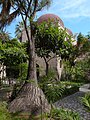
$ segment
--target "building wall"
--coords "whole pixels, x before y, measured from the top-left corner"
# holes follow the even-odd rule
[[[28,40],[27,37],[25,29],[24,31],[23,29],[22,34],[21,42],[26,42]],[[29,33],[30,35],[30,32]]]
[[[45,75],[46,65],[44,59],[40,57],[36,56],[36,62],[39,66],[40,70],[40,76],[43,75]],[[57,58],[53,53],[52,58],[53,59],[48,58],[47,60],[49,60],[48,65],[49,63],[49,69],[55,71],[57,71]]]

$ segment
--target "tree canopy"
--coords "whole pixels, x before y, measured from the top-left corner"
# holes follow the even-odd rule
[[[57,25],[55,25],[51,22],[48,23],[48,24],[44,22],[43,24],[39,25],[38,25],[35,39],[36,51],[38,55],[42,57],[44,54],[47,58],[50,57],[50,53],[52,52],[56,54],[56,55],[63,56],[64,59],[67,53],[68,54],[70,51],[69,52],[70,48],[74,45],[72,45],[73,41],[71,38],[71,36],[65,31],[67,30],[64,30],[61,28],[60,27],[57,22]]]
[[[73,41],[71,37],[66,31],[66,29],[63,30],[58,24],[58,21],[54,23],[52,21],[48,21],[48,23],[44,22],[43,23],[38,25],[37,23],[35,38],[35,44],[36,52],[38,56],[43,58],[45,62],[46,66],[46,76],[48,73],[49,66],[48,62],[54,57],[57,57],[57,55],[63,59],[67,59],[68,56],[69,58],[69,53],[70,55],[73,48]],[[52,54],[53,52],[53,56]]]

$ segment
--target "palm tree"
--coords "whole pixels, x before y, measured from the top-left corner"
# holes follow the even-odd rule
[[[90,40],[90,32],[88,32],[89,33],[85,36]]]
[[[1,10],[0,13],[0,28],[2,29],[8,24],[9,25],[17,16],[17,14],[18,16],[20,11],[19,10],[19,8],[18,8],[12,11],[14,12],[11,12],[12,7],[14,4],[13,0],[1,0],[0,3]]]
[[[22,38],[22,32],[24,29],[24,23],[23,22],[19,22],[16,26],[15,31],[16,36],[20,41]]]
[[[9,40],[10,40],[10,33],[9,33],[5,31],[0,30],[0,39],[2,42],[3,43]]]
[[[22,37],[24,29],[25,31],[24,23],[23,22],[19,22],[16,26],[15,31],[16,36],[20,41],[21,43],[22,41]],[[29,31],[30,27],[27,23],[27,28]]]
[[[28,111],[34,114],[40,113],[41,109],[45,112],[46,111],[50,110],[50,106],[45,98],[44,94],[43,93],[39,87],[38,88],[36,73],[36,69],[35,52],[35,44],[34,37],[35,29],[33,24],[34,18],[37,12],[42,10],[44,8],[49,6],[51,2],[51,0],[24,0],[26,1],[18,0],[1,0],[0,4],[2,7],[0,17],[0,26],[3,28],[6,24],[10,24],[14,18],[18,15],[21,15],[24,26],[28,40],[28,48],[29,58],[28,71],[26,81],[24,85],[23,85],[18,93],[16,98],[11,102],[9,106],[9,110],[12,112],[23,111]],[[30,28],[28,32],[27,25],[27,21],[29,20]],[[14,10],[11,14],[10,12],[11,8],[15,9]],[[30,80],[34,80],[34,83],[30,82]],[[5,14],[4,16],[2,15]],[[29,33],[30,31],[30,35]]]

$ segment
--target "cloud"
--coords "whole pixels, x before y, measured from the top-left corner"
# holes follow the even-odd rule
[[[63,4],[62,2],[62,8],[60,9],[61,11],[66,10],[78,8],[78,6],[80,6],[87,0],[81,0],[75,1],[77,0],[71,0],[69,1],[65,0]]]
[[[61,17],[66,18],[72,18],[85,17],[89,17],[90,19],[90,2],[87,0],[76,0],[78,1],[74,0],[59,0],[56,2],[55,3],[56,0],[53,2],[53,4],[50,10],[51,12],[55,11],[55,13],[60,14]]]

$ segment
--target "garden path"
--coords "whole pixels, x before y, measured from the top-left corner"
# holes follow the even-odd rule
[[[62,99],[55,103],[55,106],[58,108],[65,108],[73,111],[79,113],[79,114],[83,120],[90,120],[90,112],[87,112],[87,111],[83,105],[82,105],[80,101],[80,97],[84,96],[85,93],[81,92],[77,92],[72,95],[66,97]]]

